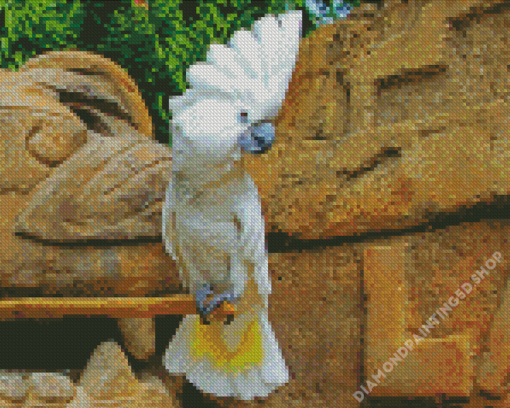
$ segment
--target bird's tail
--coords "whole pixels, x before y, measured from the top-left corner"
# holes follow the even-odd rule
[[[269,321],[267,311],[260,304],[239,315],[228,325],[218,322],[212,322],[208,325],[202,325],[198,315],[188,315],[183,321],[167,350],[165,356],[165,366],[169,373],[186,375],[187,379],[203,392],[223,397],[232,397],[243,400],[249,400],[255,397],[265,397],[277,387],[288,382],[288,370]]]

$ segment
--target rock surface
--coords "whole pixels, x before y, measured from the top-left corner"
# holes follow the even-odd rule
[[[68,376],[56,373],[32,373],[27,382],[27,386],[29,389],[28,404],[43,403],[54,403],[65,404],[69,402],[74,398],[75,390],[73,383]]]
[[[138,359],[146,359],[155,352],[155,319],[133,318],[125,318],[119,320],[119,325],[124,337],[124,341],[128,346],[131,353]]]
[[[28,389],[26,381],[24,379],[25,375],[21,373],[8,372],[4,370],[0,370],[0,400],[7,402],[20,402],[24,400],[26,396]]]
[[[80,380],[79,384],[90,398],[97,401],[120,400],[124,399],[129,400],[137,393],[138,382],[126,358],[119,345],[113,342],[107,342],[100,345],[94,352]]]
[[[275,144],[267,154],[259,157],[247,156],[242,157],[259,188],[265,205],[268,230],[282,231],[304,239],[316,239],[335,236],[350,236],[382,230],[398,230],[426,223],[434,216],[493,200],[494,195],[508,195],[509,181],[506,170],[509,164],[507,127],[509,72],[509,58],[505,45],[508,40],[508,14],[501,1],[481,2],[397,2],[378,10],[375,4],[366,4],[367,11],[355,10],[348,19],[322,28],[302,42],[298,62],[286,100],[278,119]],[[427,52],[409,47],[415,40],[430,48]],[[470,6],[480,18],[480,23],[471,23]],[[430,21],[435,21],[435,30],[430,29]],[[420,22],[411,31],[412,21]]]
[[[89,53],[55,52],[32,59],[18,72],[0,72],[2,118],[0,158],[0,213],[2,221],[0,231],[5,249],[0,257],[1,287],[36,287],[39,295],[90,296],[143,296],[150,293],[176,290],[177,278],[170,273],[173,263],[163,250],[160,241],[161,207],[162,195],[169,179],[170,149],[153,141],[151,119],[134,83],[120,67],[109,60]],[[131,246],[119,246],[120,242],[132,242]],[[61,246],[62,244],[77,243],[77,247]],[[105,247],[104,240],[113,241]],[[78,244],[90,242],[88,246]]]
[[[126,358],[119,345],[113,342],[105,342],[95,350],[81,378],[78,386],[83,391],[79,396],[81,400],[77,398],[76,403],[90,404],[91,407],[160,407],[178,407],[175,396],[169,394],[169,388],[164,385],[161,379],[147,373],[143,376],[143,380],[139,381],[135,376]]]

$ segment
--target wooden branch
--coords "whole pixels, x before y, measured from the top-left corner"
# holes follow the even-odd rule
[[[157,315],[184,315],[196,313],[196,305],[193,295],[173,295],[165,297],[111,297],[89,298],[80,297],[72,298],[0,298],[0,320],[24,318],[61,318],[68,315],[87,317],[93,315],[105,315],[112,318],[151,318]],[[228,308],[217,312],[226,315],[234,314],[232,310]]]

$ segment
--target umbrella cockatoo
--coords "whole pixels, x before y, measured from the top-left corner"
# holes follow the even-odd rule
[[[265,16],[254,24],[251,31],[243,30],[236,32],[227,45],[211,44],[205,63],[198,63],[188,68],[187,79],[192,87],[183,95],[171,99],[173,146],[173,170],[163,209],[163,233],[165,248],[177,263],[181,281],[196,298],[199,314],[185,317],[165,353],[164,364],[170,374],[183,374],[201,391],[219,396],[247,400],[256,397],[265,397],[277,387],[288,382],[288,370],[268,318],[268,297],[271,291],[265,240],[265,226],[258,190],[250,176],[238,164],[243,153],[261,153],[270,148],[275,136],[275,129],[272,123],[283,103],[299,50],[302,16],[300,11],[289,11],[279,17]],[[218,306],[233,306],[235,318],[219,320],[214,312]]]

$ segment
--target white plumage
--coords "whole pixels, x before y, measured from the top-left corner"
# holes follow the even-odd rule
[[[163,210],[163,233],[165,248],[177,262],[181,280],[197,298],[210,284],[214,294],[232,294],[235,298],[236,317],[230,324],[214,321],[204,326],[197,315],[186,316],[164,355],[165,366],[170,373],[183,374],[202,391],[220,396],[230,396],[245,400],[266,396],[277,387],[288,382],[288,370],[268,319],[268,297],[271,291],[265,242],[265,229],[258,190],[250,176],[237,164],[243,152],[260,152],[268,148],[274,137],[274,127],[267,122],[276,117],[283,102],[297,57],[301,32],[301,11],[290,11],[278,17],[267,16],[256,22],[251,31],[237,31],[228,45],[211,45],[205,63],[198,63],[188,68],[187,79],[192,86],[184,95],[171,99],[173,144],[173,171]]]

